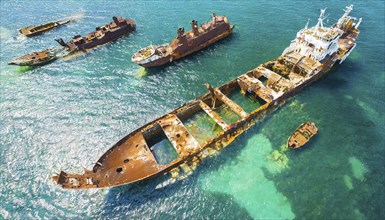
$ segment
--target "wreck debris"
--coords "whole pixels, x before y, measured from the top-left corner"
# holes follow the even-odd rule
[[[31,66],[44,65],[56,59],[68,57],[73,54],[77,52],[84,52],[95,47],[115,40],[135,30],[136,26],[132,19],[128,19],[113,17],[113,22],[96,28],[96,30],[87,34],[87,37],[83,37],[79,35],[75,36],[69,43],[65,43],[63,39],[54,39],[63,47],[57,47],[49,49],[39,52],[34,52],[20,57],[16,59],[9,62],[8,65]]]
[[[64,20],[51,22],[43,24],[36,26],[28,26],[20,29],[19,32],[24,35],[28,37],[36,36],[45,32],[53,29],[68,23],[72,21],[69,18],[68,20]]]
[[[212,17],[212,21],[204,24],[199,27],[197,21],[193,20],[191,23],[192,27],[192,31],[185,32],[183,27],[177,30],[177,36],[168,46],[167,44],[155,46],[151,45],[140,50],[132,56],[132,61],[144,67],[154,67],[163,65],[186,56],[192,53],[200,50],[226,37],[232,33],[234,26],[230,25],[226,16],[216,16],[213,12]]]
[[[293,132],[293,134],[289,137],[287,146],[290,148],[294,149],[299,148],[306,144],[310,139],[312,137],[317,133],[318,129],[313,122],[306,122],[302,124]]]
[[[305,87],[320,78],[331,69],[333,65],[345,58],[355,46],[354,41],[359,34],[358,25],[354,23],[355,19],[345,14],[340,22],[329,28],[323,27],[322,22],[324,11],[323,9],[317,25],[311,28],[306,27],[298,32],[297,37],[281,56],[260,66],[217,88],[207,85],[209,92],[194,100],[186,103],[173,111],[139,128],[126,136],[109,149],[98,161],[92,170],[87,170],[82,174],[70,174],[63,171],[52,179],[66,189],[78,189],[111,187],[131,183],[159,175],[170,171],[174,172],[183,164],[194,164],[200,162],[196,158],[202,159],[213,151],[221,149],[231,143],[235,138],[253,125],[258,120]],[[207,114],[207,122],[214,122],[220,130],[216,133],[210,132],[201,125],[193,130],[185,125],[186,121],[192,120],[201,113]],[[252,110],[246,111],[233,95],[240,92],[242,94],[241,99],[259,105]],[[167,155],[176,155],[171,159],[163,160],[156,150],[159,146],[163,149],[169,147],[173,151]],[[223,112],[224,107],[239,117],[231,122]],[[197,141],[197,135],[205,135],[203,140]]]
[[[273,173],[279,172],[284,169],[289,167],[288,166],[289,159],[284,153],[277,150],[272,150],[274,151],[267,156],[269,160],[274,161],[274,163],[267,167],[270,172]]]

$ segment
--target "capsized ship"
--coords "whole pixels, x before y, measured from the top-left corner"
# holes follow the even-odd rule
[[[194,100],[186,103],[173,111],[139,128],[126,136],[114,145],[97,161],[92,170],[87,170],[82,174],[72,174],[62,171],[52,179],[66,189],[77,189],[111,187],[130,183],[156,176],[169,171],[175,171],[180,166],[199,162],[206,154],[209,149],[220,149],[230,143],[259,119],[279,106],[286,100],[327,73],[333,65],[344,60],[349,55],[356,45],[356,39],[360,32],[358,28],[361,21],[349,16],[353,6],[348,6],[344,14],[335,25],[328,27],[323,27],[324,11],[322,10],[316,26],[300,30],[288,48],[275,60],[267,62],[244,74],[216,88],[206,85],[210,91]]]
[[[20,29],[19,32],[24,35],[28,37],[36,36],[45,32],[53,29],[68,23],[72,20],[68,19],[65,19],[67,20],[56,21],[50,22],[36,26],[28,26]]]
[[[135,31],[136,27],[135,23],[132,19],[128,19],[113,17],[113,22],[96,28],[96,30],[90,33],[85,37],[78,35],[73,38],[69,43],[65,43],[63,39],[54,39],[63,47],[57,47],[49,49],[44,50],[39,52],[34,52],[23,56],[9,62],[8,65],[33,66],[44,65],[56,59],[66,57],[77,52],[82,52],[86,51],[95,47],[115,40],[131,32]]]
[[[199,27],[198,22],[194,20],[191,22],[192,30],[185,33],[184,28],[179,28],[177,31],[177,37],[169,44],[155,46],[151,45],[140,50],[132,56],[132,61],[144,67],[154,67],[163,65],[186,56],[192,53],[200,50],[226,37],[232,33],[234,26],[229,24],[229,22],[226,16],[217,16],[212,13],[212,19],[210,22],[203,24]]]

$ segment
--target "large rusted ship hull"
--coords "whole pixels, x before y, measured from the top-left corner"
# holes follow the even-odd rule
[[[91,170],[86,170],[84,174],[70,174],[63,172],[52,178],[65,189],[99,188],[116,186],[131,183],[152,177],[168,172],[181,165],[198,163],[205,156],[205,152],[209,149],[220,149],[228,145],[239,135],[248,129],[258,120],[281,105],[289,98],[326,74],[338,61],[342,61],[355,48],[355,39],[359,33],[358,29],[351,27],[340,39],[337,52],[327,56],[321,62],[292,51],[284,54],[275,60],[267,62],[227,83],[217,88],[213,88],[207,85],[209,92],[198,98],[185,104],[173,111],[145,125],[126,136],[112,147],[102,156]],[[205,135],[202,140],[199,132],[189,126],[189,120],[199,114],[202,113],[218,127],[219,132]],[[168,140],[178,157],[164,164],[156,154],[157,144]],[[246,99],[254,105],[251,109],[246,105],[236,102],[233,95],[239,93],[252,99]],[[222,115],[224,107],[238,117],[231,119],[227,118]]]
[[[136,26],[134,21],[132,19],[128,19],[113,17],[113,22],[103,26],[97,27],[95,31],[89,33],[84,37],[78,35],[73,38],[70,42],[66,43],[61,39],[57,39],[58,43],[68,48],[68,51],[83,51],[106,43],[111,42],[119,38],[136,30]]]
[[[206,41],[200,40],[199,44],[196,46],[190,46],[186,45],[186,49],[184,51],[186,52],[179,53],[174,55],[170,55],[147,63],[139,64],[140,66],[148,68],[151,67],[156,67],[164,65],[180,59],[189,55],[193,53],[201,50],[228,36],[232,33],[234,26],[231,26],[231,29],[222,33],[217,36],[210,39]]]
[[[155,46],[157,48],[162,48],[163,52],[156,53],[152,52],[153,53],[149,56],[144,55],[141,53],[147,49],[142,49],[132,56],[132,61],[143,67],[157,67],[174,61],[180,59],[193,53],[203,49],[216,42],[228,36],[233,32],[234,26],[229,24],[229,22],[225,16],[217,16],[213,13],[213,20],[198,27],[196,21],[192,21],[192,30],[186,33],[185,34],[184,29],[178,29],[178,36],[168,45]],[[153,46],[150,46],[151,50],[155,47]]]
[[[93,48],[97,46],[105,44],[116,40],[134,31],[135,31],[136,28],[137,27],[128,25],[112,32],[107,32],[104,37],[99,39],[97,37],[95,40],[86,42],[86,43],[78,45],[71,45],[71,43],[69,43],[69,47],[78,50],[85,50]]]

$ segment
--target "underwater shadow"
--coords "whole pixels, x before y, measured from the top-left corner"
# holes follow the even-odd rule
[[[349,80],[349,77],[354,77],[354,72],[360,72],[361,70],[361,65],[358,64],[347,59],[341,64],[337,64],[334,66],[332,68],[323,78],[328,80],[324,80],[322,79],[316,82],[313,84],[321,86],[329,90],[338,89],[342,88],[352,82]]]
[[[19,68],[17,68],[15,72],[18,74],[21,74],[29,72],[39,68],[40,67],[42,66],[19,66]]]
[[[123,210],[129,211],[138,209],[144,205],[153,203],[157,200],[166,198],[170,194],[176,192],[181,186],[181,180],[167,185],[167,181],[171,179],[165,175],[156,177],[146,180],[109,189],[104,199],[103,215],[108,218],[112,218],[121,213],[115,213],[116,209],[119,208],[120,212]],[[156,187],[162,183],[166,182],[166,186]]]
[[[355,179],[353,174],[352,167],[349,162],[350,158],[354,157],[361,161],[372,171],[379,160],[375,156],[373,145],[377,147],[380,141],[378,132],[375,126],[365,114],[366,113],[357,108],[352,108],[355,104],[353,100],[346,100],[347,104],[343,105],[321,104],[308,110],[310,115],[319,115],[320,119],[318,123],[319,131],[303,148],[294,150],[287,154],[290,160],[289,169],[285,169],[278,175],[269,174],[269,170],[264,170],[266,177],[274,182],[277,189],[287,197],[291,204],[292,210],[296,214],[296,218],[315,218],[322,219],[330,218],[331,213],[337,218],[341,218],[357,219],[357,207],[366,207],[372,200],[377,201],[381,201],[381,195],[373,193],[373,196],[364,196],[373,192],[373,187],[381,174],[377,174],[372,173],[371,176],[366,176],[365,182]],[[372,210],[359,210],[369,219],[376,219],[377,215]],[[316,107],[326,107],[332,110],[324,112]],[[350,180],[354,188],[349,188],[346,180]],[[350,67],[343,70],[339,69],[343,76]],[[344,201],[343,206],[340,206],[337,201]],[[331,82],[329,78],[324,84]],[[363,127],[358,127],[361,123]],[[334,94],[328,94],[329,97]]]

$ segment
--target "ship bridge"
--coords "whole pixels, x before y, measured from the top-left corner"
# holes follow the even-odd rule
[[[320,15],[318,19],[318,23],[314,27],[308,28],[308,22],[303,29],[298,32],[296,39],[292,41],[289,47],[285,49],[282,55],[285,55],[286,53],[293,52],[301,54],[303,56],[309,57],[314,60],[321,61],[327,56],[337,52],[338,50],[338,41],[344,32],[344,31],[339,28],[335,25],[331,27],[324,27],[323,20],[326,18],[325,13],[326,8],[321,10]]]
[[[300,55],[299,53],[291,52],[286,54],[283,57],[285,61],[292,69],[292,70],[300,75],[305,76],[310,76],[316,72],[319,72],[322,65],[321,63],[308,57]]]

